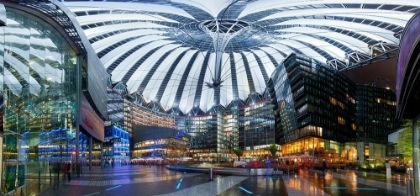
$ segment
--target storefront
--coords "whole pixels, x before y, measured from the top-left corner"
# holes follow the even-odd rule
[[[308,137],[310,138],[301,139],[294,142],[289,143],[282,145],[282,156],[300,156],[304,155],[308,157],[313,157],[315,160],[315,162],[324,159],[328,160],[330,162],[345,161],[347,157],[343,157],[341,153],[343,149],[344,144],[335,141],[314,137]]]

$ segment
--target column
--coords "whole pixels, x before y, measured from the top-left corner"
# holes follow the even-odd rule
[[[3,178],[3,167],[6,167],[4,166],[5,164],[3,162],[3,155],[4,151],[3,146],[3,133],[1,133],[0,136],[0,150],[1,154],[0,159],[0,185],[2,184]],[[1,189],[4,187],[2,187],[1,186],[0,191],[2,191],[5,189]]]
[[[365,149],[365,145],[364,142],[357,142],[356,145],[357,152],[357,156],[356,159],[358,158],[359,163],[363,163],[365,160],[365,153],[364,155],[365,151],[364,153]]]
[[[104,168],[104,160],[105,162],[104,157],[103,146],[103,142],[101,142],[100,145],[100,159],[101,157],[100,163],[101,169]]]
[[[81,69],[82,64],[81,62],[82,60],[81,55],[77,55],[76,74],[76,90],[77,90],[76,94],[77,98],[76,103],[76,116],[77,114],[76,123],[76,134],[75,139],[76,145],[75,143],[76,148],[75,153],[76,158],[75,156],[76,173],[77,177],[80,177],[80,172],[79,153],[79,147],[80,149],[79,143],[80,137],[79,139],[80,129],[80,124],[81,104],[81,95],[82,91],[81,80],[82,82]]]
[[[93,141],[92,136],[89,136],[89,171],[93,170],[92,169],[92,160],[93,156],[92,152],[93,146]]]
[[[419,152],[419,137],[418,128],[417,119],[415,119],[412,121],[413,125],[412,133],[413,139],[413,176],[415,192],[415,195],[419,195],[420,191],[419,193],[419,157],[418,159]]]

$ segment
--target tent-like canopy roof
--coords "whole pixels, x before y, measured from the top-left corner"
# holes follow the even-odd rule
[[[420,1],[410,0],[319,0],[306,1],[286,0],[214,0],[210,1],[194,0],[174,0],[88,1],[67,0],[61,2],[73,12],[100,59],[112,77],[112,82],[117,86],[126,85],[126,93],[136,96],[142,104],[148,107],[177,114],[200,114],[210,112],[220,107],[229,107],[257,101],[267,96],[266,84],[276,66],[290,53],[303,54],[316,59],[340,70],[347,70],[395,56],[399,41],[399,37],[407,22],[420,8]]]

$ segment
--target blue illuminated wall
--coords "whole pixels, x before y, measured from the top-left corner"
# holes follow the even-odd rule
[[[111,151],[107,151],[106,150],[105,155],[112,156],[120,156],[115,158],[122,158],[124,159],[130,157],[130,137],[128,132],[116,126],[112,125],[113,126],[109,126],[105,127],[105,142],[109,144],[110,147],[112,147]]]

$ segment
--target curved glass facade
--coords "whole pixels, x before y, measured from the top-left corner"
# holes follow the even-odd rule
[[[76,117],[77,94],[76,87],[76,67],[77,61],[76,54],[65,38],[52,26],[48,22],[33,15],[11,8],[7,8],[8,26],[1,28],[1,51],[5,51],[1,55],[2,75],[4,100],[4,140],[6,148],[4,150],[4,171],[5,179],[3,193],[8,193],[16,191],[26,195],[39,192],[49,187],[56,179],[55,174],[51,175],[52,165],[56,162],[61,164],[68,161],[74,161],[76,130]],[[85,157],[87,141],[86,136],[79,135],[80,142],[81,156]]]
[[[302,155],[302,156],[324,158],[330,161],[342,161],[340,154],[343,150],[344,142],[351,140],[356,138],[356,126],[355,122],[356,104],[356,85],[337,71],[313,59],[300,55],[292,54],[280,65],[274,73],[272,79],[269,83],[271,95],[276,105],[275,110],[277,122],[277,130],[279,134],[279,142],[282,146],[282,154],[287,156]]]

